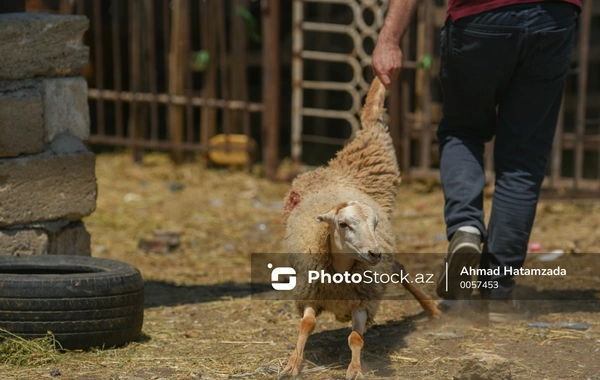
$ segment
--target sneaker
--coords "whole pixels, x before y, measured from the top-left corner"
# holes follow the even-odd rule
[[[488,305],[488,321],[492,323],[504,323],[528,319],[532,315],[523,305],[520,301],[512,298],[507,299],[490,299]]]
[[[446,300],[459,299],[463,299],[469,297],[472,292],[472,288],[468,287],[460,287],[461,281],[472,281],[472,275],[460,275],[461,272],[464,267],[475,267],[479,264],[481,252],[481,235],[476,233],[459,230],[454,233],[449,245],[448,252],[445,259],[445,264],[438,279],[436,289],[438,296]]]

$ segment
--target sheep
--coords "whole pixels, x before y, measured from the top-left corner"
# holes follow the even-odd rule
[[[283,220],[286,228],[285,247],[291,266],[300,274],[313,270],[329,273],[363,273],[368,270],[379,273],[406,273],[402,265],[394,261],[391,255],[381,254],[394,252],[395,238],[391,225],[391,218],[400,181],[400,175],[392,142],[387,127],[381,120],[386,89],[376,77],[368,93],[361,115],[361,130],[357,132],[355,139],[343,148],[326,166],[298,176],[292,183],[291,189],[284,200]],[[346,373],[346,379],[363,378],[360,355],[364,342],[362,337],[365,331],[373,322],[385,284],[379,283],[348,283],[332,284],[307,281],[307,277],[299,274],[294,292],[297,310],[302,318],[296,348],[279,377],[291,376],[296,379],[301,371],[304,349],[308,336],[313,332],[317,318],[324,310],[333,313],[339,322],[352,321],[352,331],[348,339],[352,357]],[[420,303],[430,318],[438,318],[440,314],[434,303],[410,281],[401,283]]]

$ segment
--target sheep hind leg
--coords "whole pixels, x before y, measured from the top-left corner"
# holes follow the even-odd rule
[[[300,329],[296,347],[286,366],[280,374],[278,378],[279,380],[289,375],[294,379],[298,378],[301,370],[303,359],[303,353],[308,336],[313,332],[316,322],[315,312],[314,308],[310,306],[306,306],[304,310],[303,317],[300,325]]]
[[[414,285],[412,280],[410,276],[408,276],[406,281],[402,281],[402,285],[413,295],[423,308],[430,319],[431,318],[436,319],[440,318],[441,314],[434,301],[432,300],[415,285]],[[402,278],[406,272],[403,265],[395,261],[393,269],[395,273],[396,273]]]
[[[352,316],[352,331],[348,338],[348,343],[352,352],[352,359],[346,373],[346,380],[365,379],[362,374],[361,357],[361,351],[364,344],[363,335],[366,329],[367,313],[365,310],[354,310]]]

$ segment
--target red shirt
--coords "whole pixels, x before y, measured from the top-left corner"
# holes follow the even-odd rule
[[[544,0],[469,0],[449,0],[449,4],[447,10],[446,17],[455,21],[461,18],[469,16],[490,10],[510,5],[546,1]],[[581,0],[561,0],[575,5],[581,8]]]

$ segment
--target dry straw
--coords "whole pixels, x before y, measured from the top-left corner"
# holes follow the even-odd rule
[[[59,354],[62,347],[50,331],[45,337],[33,339],[25,339],[6,330],[0,328],[0,364],[24,366],[34,366],[43,364],[54,363],[58,361]]]

